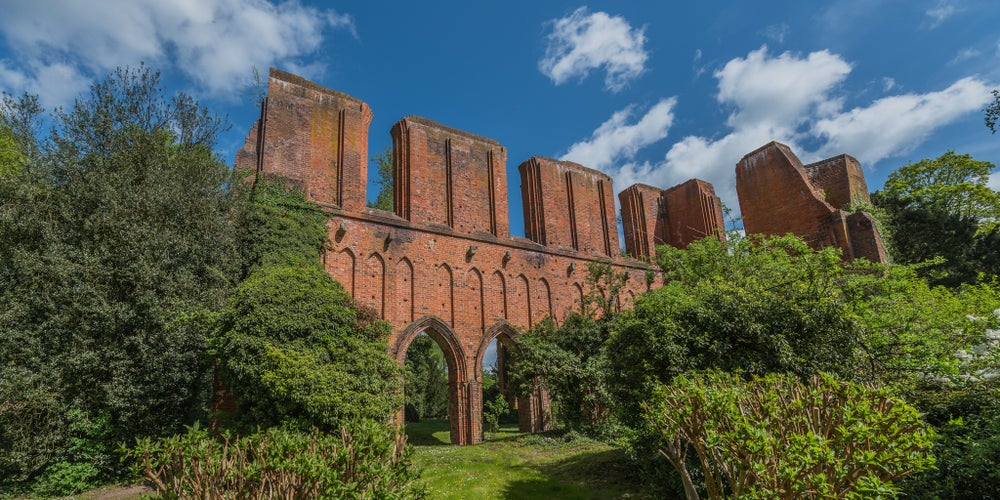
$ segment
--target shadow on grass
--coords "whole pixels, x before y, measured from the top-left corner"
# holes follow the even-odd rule
[[[501,494],[501,498],[512,499],[541,499],[552,498],[571,499],[648,498],[635,478],[631,477],[631,471],[623,451],[615,449],[611,450],[582,453],[549,463],[538,464],[533,466],[545,479],[520,480],[509,483]]]
[[[407,436],[408,443],[415,446],[435,446],[450,445],[450,428],[448,419],[427,419],[417,422],[406,422],[404,431]]]

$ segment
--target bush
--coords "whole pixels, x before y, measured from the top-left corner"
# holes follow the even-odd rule
[[[770,375],[745,382],[737,375],[711,372],[675,377],[673,385],[660,387],[644,416],[661,453],[682,476],[687,498],[698,498],[696,479],[690,471],[693,465],[700,469],[709,498],[747,495],[753,498],[799,498],[803,497],[880,498],[895,496],[900,491],[893,481],[933,467],[934,459],[930,452],[935,432],[920,420],[917,410],[891,395],[891,390],[837,380],[823,373],[804,383],[785,375]]]
[[[168,498],[290,498],[303,499],[328,498],[422,498],[426,494],[415,482],[417,476],[410,464],[411,449],[405,445],[406,437],[383,425],[367,421],[356,421],[342,428],[339,434],[326,434],[314,429],[307,433],[284,427],[270,428],[244,437],[232,437],[227,434],[215,437],[197,426],[189,427],[187,433],[157,440],[141,439],[133,449],[123,450],[126,456],[135,460],[137,471],[154,485],[158,494]]]

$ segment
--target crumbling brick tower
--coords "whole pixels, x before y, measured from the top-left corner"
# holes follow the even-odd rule
[[[413,338],[424,332],[436,341],[446,356],[449,375],[449,415],[452,444],[469,444],[482,440],[482,363],[486,349],[495,338],[516,355],[518,334],[549,315],[560,322],[570,311],[579,309],[587,287],[587,263],[606,262],[630,277],[620,299],[626,308],[634,296],[658,284],[646,280],[647,263],[621,256],[616,228],[612,180],[605,174],[574,163],[535,156],[520,165],[527,239],[509,236],[505,148],[499,142],[417,117],[405,117],[393,126],[395,213],[366,208],[368,129],[373,114],[365,102],[272,68],[261,115],[236,158],[236,168],[288,179],[328,212],[329,243],[322,260],[327,270],[356,300],[371,307],[394,326],[389,351],[401,363]],[[711,215],[711,186],[697,181],[697,196],[666,197],[670,215],[654,210],[635,210],[623,215],[626,225],[654,228],[686,213],[710,215],[689,225],[700,228],[663,240],[684,246],[692,235],[719,234],[722,216]],[[547,394],[540,391],[518,401],[522,431],[545,430],[550,424]],[[651,256],[652,248],[638,249],[635,242],[625,241],[631,255]],[[696,200],[692,207],[684,207],[685,199]]]
[[[780,235],[791,233],[803,238],[813,248],[835,246],[843,250],[844,259],[865,258],[873,262],[887,262],[886,253],[873,219],[865,212],[848,213],[844,209],[857,202],[871,202],[860,164],[852,156],[840,155],[804,166],[793,152],[784,144],[771,142],[742,157],[736,168],[737,189],[746,233]]]

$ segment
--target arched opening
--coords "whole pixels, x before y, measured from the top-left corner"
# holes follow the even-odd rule
[[[441,319],[434,316],[425,316],[410,324],[399,337],[394,349],[394,355],[401,364],[419,362],[423,366],[426,385],[421,389],[433,391],[429,398],[424,394],[425,403],[430,399],[431,407],[423,406],[429,417],[425,422],[420,414],[414,414],[415,408],[401,408],[398,420],[404,426],[411,443],[419,445],[450,444],[468,444],[472,442],[468,421],[468,388],[464,353],[453,331]],[[418,388],[404,381],[404,395],[418,396]],[[440,404],[441,391],[446,394],[446,409],[442,419]],[[446,380],[441,377],[440,362],[443,362]],[[411,404],[415,398],[406,397]]]
[[[537,390],[527,395],[517,395],[511,386],[507,370],[509,363],[516,358],[518,347],[516,340],[517,331],[508,322],[500,322],[490,328],[484,336],[477,351],[475,367],[476,373],[480,378],[482,393],[479,399],[482,403],[478,417],[482,422],[480,440],[486,437],[502,437],[505,432],[513,432],[513,426],[504,428],[505,420],[516,415],[518,432],[539,432],[551,429],[552,424],[548,393],[544,390]],[[497,415],[498,432],[494,432],[486,426],[493,422],[487,421],[490,399],[495,394],[500,394],[506,402],[511,413],[506,416]],[[491,368],[495,370],[493,375],[496,380],[496,391],[490,391],[487,375]]]
[[[511,385],[508,368],[513,355],[511,342],[502,335],[498,335],[487,344],[482,360],[480,373],[482,382],[481,388],[482,392],[481,400],[483,405],[482,414],[482,427],[484,440],[496,439],[517,434],[519,421],[518,414],[518,400]]]
[[[444,353],[438,344],[425,332],[421,332],[411,343],[404,356],[404,365],[406,369],[404,380],[404,423],[410,443],[416,445],[451,444],[449,417],[449,372]]]

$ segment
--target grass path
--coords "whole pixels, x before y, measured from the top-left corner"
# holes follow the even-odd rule
[[[628,468],[622,451],[611,446],[582,438],[568,441],[558,434],[534,435],[517,434],[516,427],[505,427],[485,443],[465,447],[449,446],[448,421],[426,421],[407,425],[406,431],[415,449],[413,460],[422,470],[422,482],[429,488],[430,498],[482,500],[489,499],[582,499],[643,498],[638,487],[627,475]]]

